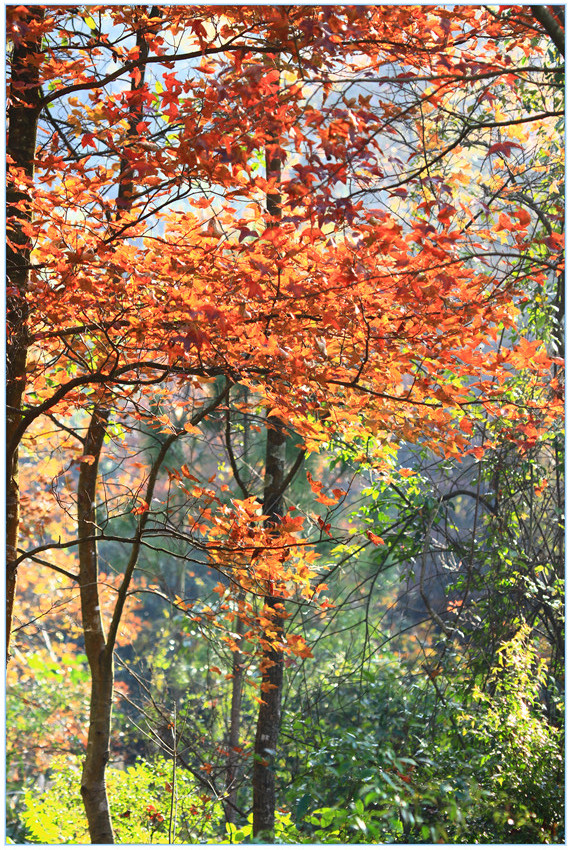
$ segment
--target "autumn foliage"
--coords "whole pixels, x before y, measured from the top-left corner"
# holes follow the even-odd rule
[[[53,570],[68,583],[82,582],[78,543],[130,545],[130,555],[99,569],[110,585],[105,630],[111,622],[110,664],[118,622],[134,588],[149,588],[133,577],[140,549],[172,539],[196,552],[217,577],[215,609],[174,594],[168,601],[195,621],[209,624],[234,653],[245,643],[265,671],[273,650],[302,659],[313,655],[301,633],[288,625],[293,604],[307,605],[324,618],[330,603],[317,544],[332,537],[329,513],[347,494],[305,472],[314,507],[308,514],[287,503],[278,521],[263,509],[262,491],[231,453],[247,427],[257,433],[279,427],[298,458],[283,493],[304,461],[339,440],[352,447],[353,462],[374,470],[386,483],[398,472],[397,447],[410,443],[446,459],[481,458],[507,438],[523,453],[561,417],[560,352],[519,329],[529,290],[546,289],[551,276],[563,274],[560,204],[551,203],[548,232],[525,194],[525,175],[532,169],[539,194],[548,191],[543,153],[563,112],[537,97],[552,58],[528,7],[285,6],[96,6],[6,7],[12,62],[9,96],[19,122],[38,122],[35,154],[29,159],[10,127],[8,245],[15,257],[25,244],[29,260],[9,280],[10,442],[10,492],[21,506],[12,523],[15,571]],[[223,424],[232,480],[194,461],[194,448]],[[98,515],[76,524],[81,484],[93,471]],[[28,576],[21,586],[17,622],[32,616]],[[91,453],[88,435],[97,416],[102,432]],[[383,537],[360,531],[362,539],[382,548]]]

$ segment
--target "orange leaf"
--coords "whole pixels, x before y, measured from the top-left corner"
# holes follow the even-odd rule
[[[92,465],[95,461],[95,456],[87,454],[80,457],[77,460],[78,463],[85,463],[89,465]]]
[[[332,498],[328,497],[321,493],[321,494],[317,496],[316,501],[325,505],[328,506],[334,505],[338,502],[338,498]]]
[[[312,491],[317,494],[321,492],[323,486],[321,482],[314,480],[310,472],[307,471],[306,475]]]
[[[522,209],[514,212],[513,214],[519,221],[522,226],[528,226],[531,220],[531,216],[526,210]]]
[[[374,532],[367,531],[366,534],[370,541],[376,546],[380,545],[384,545],[384,539],[379,536],[373,533]]]

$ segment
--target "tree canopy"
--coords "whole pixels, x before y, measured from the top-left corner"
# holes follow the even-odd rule
[[[137,6],[7,6],[9,74],[7,158],[7,631],[9,700],[26,699],[15,679],[36,681],[28,751],[10,743],[10,780],[24,802],[15,803],[14,836],[25,841],[85,840],[80,792],[92,843],[274,840],[383,842],[441,840],[557,840],[562,833],[560,807],[544,798],[560,771],[562,645],[563,185],[564,9],[556,6]],[[31,774],[45,776],[47,795],[70,788],[78,801],[41,829],[44,802]],[[54,687],[54,669],[70,672],[64,703]],[[40,758],[42,749],[71,755],[53,768]],[[39,706],[59,719],[52,732],[42,730]],[[535,787],[518,778],[536,756]],[[411,699],[422,702],[423,732],[412,717]],[[501,757],[506,767],[501,784],[490,780]],[[9,707],[10,736],[24,727]],[[505,718],[526,732],[500,734]],[[312,767],[323,791],[306,783]],[[429,739],[438,758],[425,758]],[[505,817],[495,814],[512,795]]]

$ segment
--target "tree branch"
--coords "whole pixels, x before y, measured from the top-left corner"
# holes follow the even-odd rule
[[[173,443],[186,432],[182,431],[171,435],[164,441],[151,468],[145,494],[146,510],[141,514],[133,542],[130,557],[124,573],[123,579],[117,593],[117,599],[109,628],[105,649],[105,653],[108,658],[113,652],[117,634],[133,573],[137,563],[146,524],[151,514],[150,507],[158,475],[167,453]],[[209,405],[204,405],[191,419],[191,424],[196,425],[218,406],[227,396],[230,390],[231,385],[228,381],[221,392],[217,395]]]
[[[228,456],[234,479],[246,500],[251,496],[241,477],[237,464],[231,441],[231,431],[230,408],[228,403],[226,414],[225,440]]]
[[[546,32],[561,55],[565,57],[565,34],[564,30],[560,25],[556,18],[550,11],[548,7],[544,5],[530,5],[530,9],[533,16],[543,27]]]

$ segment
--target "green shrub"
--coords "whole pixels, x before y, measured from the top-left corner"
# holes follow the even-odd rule
[[[174,843],[215,843],[220,821],[223,816],[221,806],[196,790],[195,780],[183,771],[177,770],[175,790],[171,785],[172,764],[164,760],[158,760],[152,764],[140,761],[124,770],[109,768],[107,772],[107,786],[114,826],[116,843],[155,844],[168,844],[171,829]],[[81,766],[78,760],[72,766],[54,763],[53,776],[46,791],[39,794],[32,788],[25,791],[22,815],[27,843],[58,844],[77,844],[90,843],[80,792]],[[171,808],[174,793],[174,804],[171,825]]]

